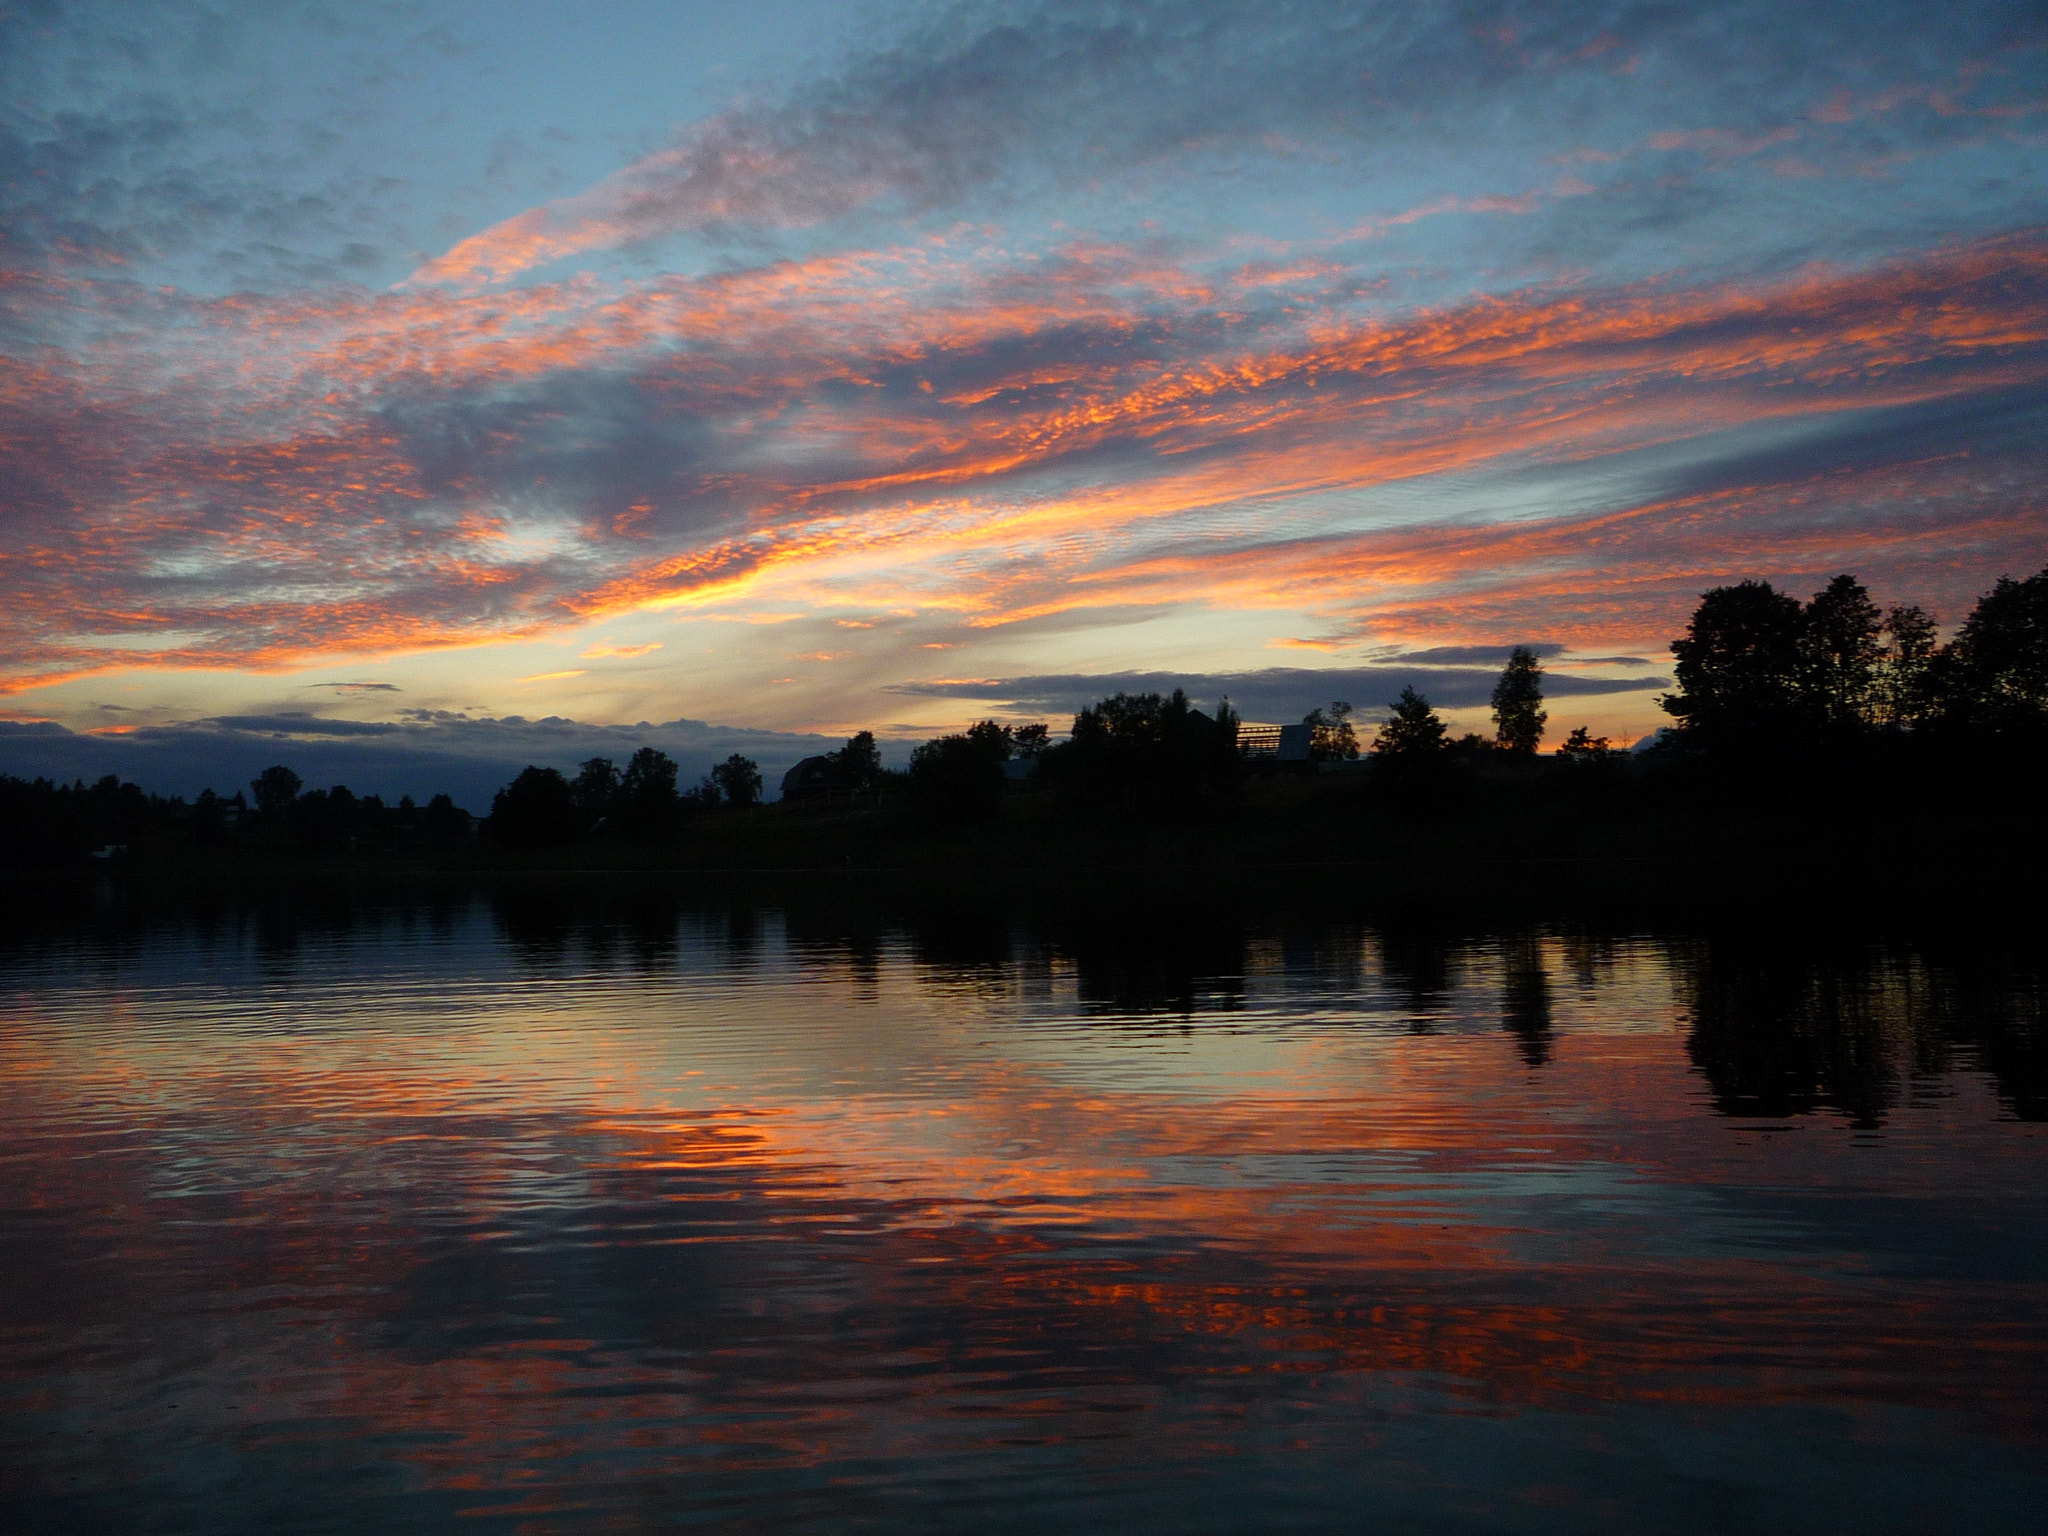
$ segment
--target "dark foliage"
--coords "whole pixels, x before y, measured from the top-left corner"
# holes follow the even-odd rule
[[[1557,756],[1567,763],[1589,765],[1610,763],[1619,756],[1606,737],[1594,737],[1587,726],[1575,727],[1557,750]]]
[[[1986,730],[2038,736],[2048,724],[2048,568],[2021,582],[2004,577],[1982,598],[1950,647],[1945,672],[1947,713],[1961,724]]]
[[[675,821],[682,805],[677,792],[679,768],[672,758],[653,748],[643,747],[637,750],[620,776],[614,810],[623,830],[645,837],[664,834]]]
[[[1496,744],[1504,750],[1531,755],[1535,753],[1543,737],[1547,716],[1542,707],[1542,670],[1536,653],[1527,647],[1516,646],[1511,653],[1509,661],[1491,694],[1492,713],[1496,728]]]
[[[561,844],[573,838],[578,831],[575,799],[570,784],[557,769],[529,766],[495,795],[486,830],[493,841],[507,848],[533,848]]]
[[[2020,582],[2004,577],[1982,597],[1950,645],[1940,646],[1933,618],[1915,605],[1897,606],[1883,616],[1855,577],[1839,575],[1804,605],[1757,580],[1706,592],[1684,636],[1672,644],[1679,690],[1659,701],[1678,720],[1687,742],[1708,751],[1766,757],[1821,745],[1840,746],[1879,731],[1928,731],[1988,743],[2037,743],[2048,731],[2048,570]]]
[[[1423,766],[1440,757],[1447,747],[1445,723],[1436,714],[1425,696],[1410,686],[1404,688],[1399,698],[1389,706],[1392,713],[1381,725],[1371,748],[1374,755],[1386,766],[1411,769]]]
[[[1349,702],[1338,700],[1326,708],[1317,707],[1304,716],[1302,723],[1311,727],[1311,759],[1315,762],[1356,760],[1360,754],[1352,718],[1353,710]]]
[[[455,806],[450,795],[438,792],[430,800],[422,816],[422,830],[429,841],[442,845],[451,845],[467,838],[471,831],[471,819],[468,813]]]
[[[1883,657],[1881,614],[1862,585],[1852,576],[1839,575],[1813,597],[1800,616],[1798,702],[1806,724],[1834,732],[1853,731],[1867,720],[1878,670]]]
[[[734,808],[745,808],[758,804],[763,788],[763,777],[757,764],[741,754],[734,754],[711,769],[711,780],[726,802]]]
[[[1715,743],[1753,745],[1784,734],[1797,724],[1803,664],[1802,611],[1796,599],[1778,592],[1766,582],[1752,580],[1706,592],[1683,637],[1672,642],[1678,692],[1658,701],[1687,729]]]
[[[959,822],[989,819],[998,813],[1007,785],[1004,765],[1013,754],[1009,730],[995,722],[983,721],[962,734],[944,736],[920,745],[913,753],[907,773],[912,797],[921,812],[934,819]]]
[[[882,780],[883,771],[879,749],[872,731],[863,730],[850,737],[844,747],[827,755],[844,790],[856,798],[870,798],[876,793]]]
[[[264,770],[251,784],[258,810],[266,816],[280,816],[292,803],[301,791],[303,781],[297,773],[282,764]]]
[[[80,781],[67,786],[49,780],[0,777],[0,826],[5,828],[4,859],[14,866],[34,866],[82,859],[90,850],[138,845],[153,829],[168,827],[187,813],[183,802],[147,795],[140,787],[109,775],[89,786]]]
[[[594,757],[581,763],[576,777],[571,783],[571,797],[580,830],[592,831],[605,824],[614,813],[620,789],[620,772],[609,758]]]
[[[1171,695],[1119,693],[1077,713],[1069,741],[1043,753],[1044,771],[1064,801],[1087,812],[1114,810],[1133,815],[1179,817],[1216,814],[1235,804],[1247,773],[1237,747],[1237,716],[1224,701],[1214,719],[1192,706],[1178,688]]]

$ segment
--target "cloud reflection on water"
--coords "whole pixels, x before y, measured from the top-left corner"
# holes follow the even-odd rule
[[[1962,973],[1936,954],[1820,954],[1789,968],[1739,941],[1212,921],[1151,952],[1135,918],[1101,933],[965,910],[910,924],[821,911],[692,911],[650,897],[602,910],[544,901],[447,907],[403,936],[393,920],[271,934],[229,919],[196,969],[191,929],[143,935],[83,987],[14,972],[2,1062],[11,1107],[5,1233],[29,1280],[0,1306],[6,1388],[15,1424],[88,1423],[91,1440],[34,1446],[21,1487],[36,1509],[104,1514],[147,1499],[176,1526],[210,1475],[209,1508],[255,1513],[317,1486],[423,1524],[462,1510],[545,1529],[658,1506],[712,1518],[988,1515],[997,1488],[1105,1513],[1142,1490],[1141,1524],[1180,1526],[1194,1487],[1243,1512],[1291,1481],[1286,1508],[1367,1497],[1513,1510],[1548,1476],[1600,1469],[1625,1510],[1669,1495],[1628,1437],[1683,1432],[1710,1446],[1784,1429],[1757,1476],[1781,1509],[1805,1497],[1868,1500],[1924,1465],[1878,1466],[1909,1415],[1996,1510],[2029,1486],[2002,1449],[2041,1444],[2038,1308],[2038,1137],[2000,1114],[2038,1102],[2038,970]],[[1772,1106],[1749,1101],[1789,1007],[1822,1060],[1858,1063]],[[1849,1412],[1868,1426],[1852,1489],[1819,1461],[1813,1423]],[[1763,1137],[1715,1108],[1772,1112]]]

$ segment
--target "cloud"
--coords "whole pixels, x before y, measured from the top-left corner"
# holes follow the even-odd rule
[[[730,103],[613,177],[462,239],[398,293],[340,278],[345,198],[304,163],[225,155],[197,92],[139,90],[111,56],[169,77],[206,15],[53,10],[73,56],[18,30],[0,65],[23,108],[1,128],[0,285],[0,690],[123,668],[276,669],[552,635],[639,608],[938,614],[970,638],[1178,609],[1267,610],[1273,629],[1434,649],[1546,634],[1580,649],[1645,649],[1701,588],[1729,575],[1866,567],[1952,608],[2000,570],[2038,566],[2048,290],[2038,164],[2000,113],[2043,94],[2031,7],[1963,4],[1932,34],[1906,8],[1261,5],[1186,3],[972,5],[916,14],[807,78]],[[179,251],[251,252],[261,224],[283,252],[260,282],[158,282]],[[672,271],[616,264],[546,281],[563,263],[680,234],[704,242]],[[1832,173],[1825,198],[1769,173],[1761,149],[1796,138],[1799,155]],[[1883,164],[1896,182],[1866,188],[1843,168]]]
[[[1418,666],[1465,665],[1480,663],[1505,664],[1513,646],[1444,646],[1402,653],[1398,659],[1401,663]],[[1543,658],[1556,656],[1566,648],[1561,644],[1550,642],[1524,642],[1522,647]]]
[[[402,726],[387,722],[373,722],[320,717],[301,712],[285,712],[265,715],[233,715],[216,717],[209,723],[226,730],[244,733],[266,734],[276,737],[347,737],[388,736],[401,732]]]
[[[662,641],[630,645],[599,644],[580,653],[583,659],[632,659],[647,655],[662,648]]]
[[[1741,4],[1704,9],[1564,3],[1499,7],[1470,3],[1338,9],[1288,1],[1249,9],[1220,0],[1135,0],[1108,5],[1052,0],[1044,4],[955,5],[913,20],[806,82],[683,128],[669,143],[589,189],[518,213],[422,265],[412,282],[469,284],[502,280],[575,257],[672,235],[797,230],[862,214],[900,220],[934,210],[985,214],[1032,196],[1069,202],[1153,191],[1165,178],[1206,176],[1256,155],[1271,176],[1299,158],[1373,164],[1390,182],[1467,147],[1498,144],[1501,104],[1511,102],[1518,138],[1539,140],[1604,129],[1609,139],[1645,139],[1656,151],[1697,150],[1720,162],[1851,118],[1813,110],[1860,90],[1874,39],[1914,36],[1884,63],[1945,78],[2027,35],[2025,17],[2005,5],[1959,6],[1935,40],[1906,5],[1879,5],[1851,19],[1828,8]],[[1489,188],[1382,214],[1367,227],[1380,230],[1442,212],[1533,212],[1540,200]],[[1645,101],[1701,126],[1640,127]],[[1579,149],[1583,166],[1611,158]],[[2000,90],[1979,71],[1974,90]]]
[[[633,608],[724,600],[780,579],[870,610],[940,602],[979,626],[1120,601],[1301,603],[1318,584],[1295,550],[1329,570],[1376,568],[1385,532],[1347,530],[1342,498],[1485,474],[1571,484],[1613,506],[1694,499],[1688,537],[1705,550],[1747,499],[1802,484],[1792,516],[1821,528],[1885,476],[1919,481],[1917,518],[1951,516],[1931,461],[1972,452],[1968,499],[2037,456],[2048,371],[2048,242],[2031,233],[1855,272],[1815,271],[1782,283],[1532,290],[1443,308],[1299,326],[1288,303],[1260,312],[1143,253],[1084,249],[991,270],[967,261],[934,294],[875,295],[899,256],[781,268],[594,298],[573,287],[500,299],[387,299],[188,306],[89,286],[82,291],[177,314],[231,349],[168,380],[149,365],[0,364],[0,422],[22,449],[0,460],[10,595],[0,635],[17,686],[117,665],[265,667],[535,635]],[[1542,543],[1523,519],[1487,532],[1462,517],[1442,524],[1430,579],[1447,601],[1461,579],[1451,548]],[[617,534],[606,508],[647,506],[631,537]],[[1667,545],[1665,575],[1696,566]],[[892,590],[879,571],[925,575]],[[1552,539],[1551,560],[1588,557]],[[2024,537],[2001,558],[2032,559]]]
[[[1489,703],[1498,670],[1393,664],[1327,669],[1272,669],[1235,673],[1132,672],[1097,674],[1057,674],[998,679],[954,679],[898,684],[887,691],[908,696],[973,700],[1016,714],[1068,715],[1115,692],[1169,692],[1178,687],[1198,702],[1211,705],[1226,695],[1243,719],[1268,722],[1293,720],[1334,699],[1349,699],[1367,716],[1411,685],[1442,708],[1463,708]],[[1595,678],[1552,674],[1545,679],[1546,695],[1563,698],[1642,693],[1671,687],[1667,678]]]

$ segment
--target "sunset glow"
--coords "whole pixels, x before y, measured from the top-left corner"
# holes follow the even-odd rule
[[[57,8],[5,23],[0,260],[0,682],[10,768],[144,775],[184,793],[218,740],[333,741],[358,726],[496,763],[536,751],[526,723],[762,732],[768,758],[865,726],[900,744],[983,715],[1053,719],[1128,673],[1246,697],[1270,718],[1340,695],[1373,712],[1435,652],[1556,646],[1554,719],[1632,738],[1656,727],[1670,640],[1705,587],[1757,575],[1804,594],[1843,569],[1953,625],[1994,579],[2048,562],[2042,479],[2048,388],[2048,36],[2029,7],[1969,6],[1931,34],[1875,8],[1514,9],[1051,5],[890,14],[712,7],[641,25],[430,5],[404,25],[355,16],[321,48],[294,16]],[[422,790],[396,758],[364,758],[365,788]],[[1435,691],[1455,718],[1479,700],[1450,676]]]

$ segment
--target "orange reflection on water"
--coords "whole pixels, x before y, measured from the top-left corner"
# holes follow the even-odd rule
[[[1438,977],[1368,942],[1321,952],[1336,968],[1306,989],[1284,953],[1244,952],[1232,1010],[1183,1016],[1077,1009],[1071,970],[1051,965],[1036,1003],[1003,972],[763,958],[705,976],[584,973],[447,988],[306,985],[16,998],[0,1061],[10,1118],[8,1222],[43,1232],[39,1281],[6,1304],[7,1378],[28,1415],[91,1414],[116,1474],[163,1428],[255,1458],[344,1446],[481,1511],[541,1519],[611,1489],[704,1473],[928,1467],[1050,1453],[1175,1465],[1232,1451],[1249,1420],[1284,1411],[1301,1445],[1361,1453],[1389,1423],[1612,1413],[1934,1413],[2011,1446],[2041,1443],[2038,1283],[2015,1269],[1944,1273],[1897,1262],[1931,1220],[1971,1243],[2032,1207],[1971,1208],[1969,1191],[2033,1188],[2042,1141],[2006,1123],[1979,1079],[1893,1114],[1883,1149],[1817,1122],[1756,1136],[1713,1114],[1684,1042],[1699,964],[1640,942],[1597,953],[1546,938],[1514,952],[1545,975],[1547,1052],[1533,1059],[1501,1025],[1503,951],[1451,952]],[[1895,1051],[1921,1038],[1926,984],[1883,977],[1859,995]]]

